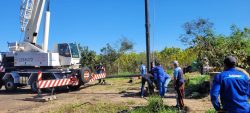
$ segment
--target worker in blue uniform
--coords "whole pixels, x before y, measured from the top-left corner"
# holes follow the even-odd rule
[[[212,88],[210,93],[211,97],[211,100],[214,107],[218,112],[235,113],[250,113],[250,106],[248,102],[250,88],[249,87],[249,79],[247,75],[240,71],[236,70],[235,66],[236,64],[236,60],[233,56],[229,56],[225,58],[224,63],[225,68],[223,72],[215,76],[213,82]],[[218,98],[220,95],[220,99],[221,103],[219,102]]]
[[[163,68],[158,61],[156,64],[155,70],[157,78],[159,90],[159,95],[163,98],[165,94],[166,90],[165,92],[165,85],[166,79],[170,78],[165,72]]]
[[[155,87],[158,91],[158,86],[157,81],[158,83],[157,78],[155,67],[155,62],[151,62],[151,67],[150,65],[151,69],[149,73],[151,74],[150,79],[150,80],[152,83],[151,87],[152,86],[151,88],[153,89],[149,89],[153,92],[151,93],[154,93],[154,89]]]
[[[140,66],[141,82],[141,96],[143,99],[144,95],[144,90],[145,84],[147,80],[146,71],[146,67],[142,62]]]

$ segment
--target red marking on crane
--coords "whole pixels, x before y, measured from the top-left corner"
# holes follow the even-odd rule
[[[73,80],[72,77],[64,79],[48,80],[42,80],[42,72],[39,71],[38,74],[38,87],[39,89],[48,88],[57,87],[64,86],[73,85],[77,85],[79,84],[79,80],[75,78]]]
[[[52,80],[45,80],[39,81],[39,84],[38,82],[39,86],[37,87],[42,88],[48,88],[57,87],[71,85],[78,85],[78,81],[71,81],[71,79],[67,78],[68,79],[64,79]]]
[[[102,73],[100,74],[93,74],[92,77],[89,81],[90,82],[92,82],[96,80],[106,78],[106,73]]]
[[[40,71],[38,71],[38,81],[41,81],[42,79],[42,72]]]

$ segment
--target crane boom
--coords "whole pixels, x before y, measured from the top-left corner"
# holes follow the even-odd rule
[[[28,23],[31,18],[33,8],[34,2],[33,0],[22,0],[21,6],[20,11],[21,9],[20,13],[20,17],[21,31],[24,32],[26,27]]]
[[[29,11],[30,18],[26,18],[22,19],[27,21],[27,19],[29,20],[28,21],[27,26],[21,26],[26,28],[25,29],[25,33],[24,42],[28,42],[32,44],[36,44],[38,33],[40,26],[43,13],[45,4],[46,2],[46,0],[23,0],[23,3],[29,4],[30,6],[31,7],[26,7],[26,9],[24,10]],[[32,9],[32,11],[30,14],[30,10]],[[23,5],[21,6],[25,6],[25,4]],[[22,15],[21,18],[23,18]],[[23,29],[24,29],[24,28],[21,28]],[[27,6],[29,5],[26,5]]]

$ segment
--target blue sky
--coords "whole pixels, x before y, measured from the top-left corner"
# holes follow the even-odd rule
[[[98,51],[108,43],[116,46],[119,39],[124,36],[131,40],[135,43],[135,52],[145,51],[144,5],[144,0],[51,0],[51,24],[49,44],[51,50],[54,44],[62,42],[77,42],[84,46],[88,46],[93,50]],[[199,18],[206,18],[213,22],[214,21],[216,33],[223,34],[230,34],[230,25],[235,24],[241,28],[250,26],[250,0],[150,0],[151,14],[151,34],[152,50],[162,50],[165,46],[186,48],[177,38],[183,33],[182,24],[188,21]],[[6,0],[1,1],[0,14],[1,15],[0,22],[0,40],[0,51],[7,51],[7,42],[22,41],[24,37],[21,37],[19,18],[20,0]],[[43,34],[40,31],[38,43],[41,43]]]

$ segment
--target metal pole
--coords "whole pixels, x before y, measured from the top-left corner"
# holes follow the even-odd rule
[[[147,64],[147,71],[149,72],[151,68],[150,65],[150,29],[149,14],[149,0],[145,0],[145,20],[146,34],[146,50]]]

